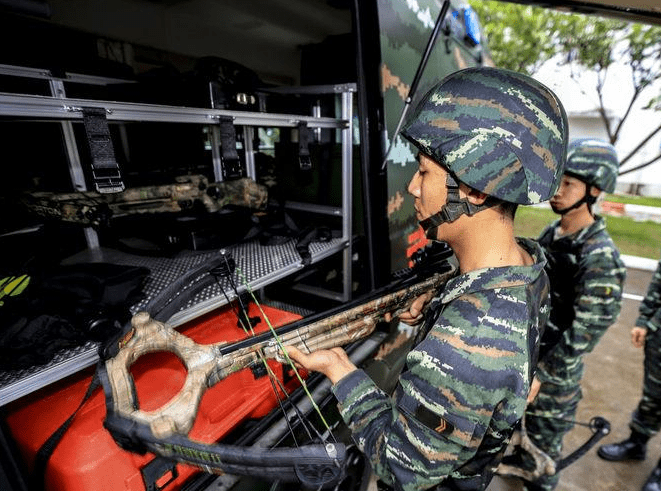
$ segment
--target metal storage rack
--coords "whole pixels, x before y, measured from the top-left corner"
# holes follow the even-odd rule
[[[341,115],[337,118],[235,111],[67,98],[63,82],[102,84],[126,81],[72,74],[57,78],[45,70],[0,65],[0,75],[48,79],[52,96],[0,93],[0,116],[18,117],[30,119],[59,121],[62,126],[72,182],[76,190],[86,190],[86,185],[71,124],[82,119],[82,108],[103,108],[108,121],[125,122],[165,122],[210,125],[213,145],[212,154],[214,174],[217,180],[221,179],[218,127],[214,126],[221,117],[231,117],[235,126],[243,126],[245,132],[257,127],[295,127],[303,121],[311,128],[330,128],[340,130],[342,145],[342,203],[340,208],[303,203],[286,203],[288,207],[342,218],[341,237],[327,242],[313,242],[310,246],[312,264],[341,251],[343,255],[343,284],[341,293],[320,293],[340,301],[348,301],[351,295],[352,183],[352,143],[353,95],[355,84],[303,88],[306,93],[337,94],[341,104]],[[85,233],[88,249],[66,260],[70,262],[102,261],[149,267],[152,272],[145,287],[146,298],[131,309],[133,313],[185,270],[217,254],[228,251],[235,260],[242,277],[236,281],[239,294],[248,289],[258,289],[303,269],[303,264],[293,242],[277,246],[262,246],[256,242],[237,244],[220,251],[194,253],[185,257],[171,258],[136,256],[102,248],[93,229],[87,228]],[[0,372],[0,406],[92,365],[98,360],[97,343],[89,342],[83,346],[62,353],[47,365],[14,372]],[[170,319],[169,323],[177,326],[224,305],[235,297],[221,281],[200,292],[181,310]],[[246,148],[247,176],[255,178],[254,160],[251,148]]]

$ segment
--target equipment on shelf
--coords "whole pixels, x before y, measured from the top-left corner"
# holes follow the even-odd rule
[[[50,271],[40,272],[32,277],[20,295],[4,297],[5,302],[0,308],[3,322],[0,331],[0,370],[18,370],[48,363],[61,350],[82,345],[91,340],[101,341],[115,334],[130,317],[129,307],[141,298],[142,286],[150,272],[148,268],[104,263],[84,263],[75,265],[59,266]],[[15,288],[21,288],[21,283],[16,283]]]
[[[174,184],[129,188],[120,193],[104,194],[93,192],[53,193],[40,192],[26,194],[23,201],[26,207],[33,213],[42,217],[93,226],[107,225],[112,218],[136,214],[178,212],[192,210],[201,206],[208,212],[213,213],[229,206],[243,207],[256,210],[265,208],[268,197],[268,192],[266,187],[248,178],[217,182],[209,184],[208,179],[201,175],[176,177]]]

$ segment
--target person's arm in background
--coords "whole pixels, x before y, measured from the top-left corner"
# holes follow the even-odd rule
[[[634,326],[631,331],[631,337],[632,343],[635,347],[639,348],[643,347],[645,338],[648,331],[655,331],[659,322],[650,322],[651,320],[659,317],[659,312],[661,305],[661,261],[660,261],[649,285],[647,293],[639,308],[639,315]]]

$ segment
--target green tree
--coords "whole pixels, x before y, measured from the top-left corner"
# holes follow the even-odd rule
[[[532,75],[547,61],[554,59],[560,64],[569,66],[572,78],[577,79],[580,73],[591,69],[596,75],[595,90],[598,102],[598,110],[611,144],[616,144],[635,104],[640,100],[646,103],[646,110],[661,110],[661,95],[650,96],[643,92],[661,77],[661,27],[627,22],[602,17],[568,13],[540,7],[492,0],[471,0],[471,6],[476,10],[482,24],[495,65]],[[613,120],[609,116],[603,89],[609,81],[608,72],[625,64],[630,67],[633,92],[625,110]],[[640,140],[628,154],[621,157],[621,164],[626,163],[651,139],[661,131],[660,124],[653,128],[641,129]],[[628,173],[661,159],[661,152],[651,159],[623,173]],[[645,102],[641,97],[650,97]]]

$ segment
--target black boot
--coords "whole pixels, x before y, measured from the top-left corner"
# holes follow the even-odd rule
[[[646,482],[641,491],[661,491],[661,460],[659,462],[648,478]]]
[[[618,443],[601,445],[598,450],[598,455],[603,459],[611,461],[634,460],[645,460],[646,452],[646,446],[649,436],[643,434],[632,430],[631,435],[628,439]]]

